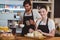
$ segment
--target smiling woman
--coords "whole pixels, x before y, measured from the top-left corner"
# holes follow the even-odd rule
[[[51,37],[54,37],[55,33],[55,24],[53,20],[48,18],[47,15],[48,14],[47,7],[45,5],[41,5],[40,8],[40,14],[42,18],[42,19],[39,23],[38,27],[38,31],[42,33],[43,35]]]

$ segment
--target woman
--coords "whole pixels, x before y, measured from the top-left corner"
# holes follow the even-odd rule
[[[47,7],[45,5],[41,5],[40,8],[39,12],[42,18],[42,19],[39,23],[38,27],[38,31],[42,33],[42,34],[46,36],[53,37],[55,34],[55,24],[53,20],[52,19],[48,19],[47,15],[48,13]]]
[[[25,9],[25,11],[26,12],[22,13],[21,17],[22,15],[23,24],[25,25],[23,29],[22,30],[22,35],[24,36],[26,34],[35,30],[35,24],[34,20],[40,18],[40,15],[38,13],[34,13],[31,8],[31,2],[29,1],[24,1],[23,5]],[[37,15],[37,16],[36,17],[36,15]]]

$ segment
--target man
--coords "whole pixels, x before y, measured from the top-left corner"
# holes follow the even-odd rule
[[[30,32],[33,32],[36,28],[35,27],[36,23],[35,25],[36,21],[37,20],[41,18],[41,17],[38,12],[37,10],[37,12],[33,12],[31,6],[31,2],[29,1],[24,1],[23,5],[25,9],[25,12],[23,13],[21,13],[22,18],[23,22],[24,26],[25,25],[23,29],[22,30],[22,35],[26,34]]]

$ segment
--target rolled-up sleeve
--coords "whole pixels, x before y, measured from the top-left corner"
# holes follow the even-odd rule
[[[48,26],[50,32],[51,31],[54,29],[55,31],[55,25],[54,21],[50,19],[48,22]]]
[[[38,12],[38,10],[33,10],[33,14],[34,18],[35,21],[40,18],[41,18],[41,16]]]
[[[33,10],[33,15],[34,13],[33,17],[34,15],[34,20],[36,23],[36,26],[38,26],[38,25],[41,20],[41,16],[38,12],[38,10]],[[38,21],[38,19],[39,19],[39,20]],[[38,22],[36,22],[36,21],[37,21]]]

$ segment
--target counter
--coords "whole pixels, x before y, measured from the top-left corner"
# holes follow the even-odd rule
[[[12,40],[41,40],[41,39],[38,39],[38,38],[23,37],[19,35],[17,36],[17,35],[15,35],[14,36],[11,34],[11,36],[4,35],[6,36],[6,38],[5,37],[3,38],[4,40],[8,38],[8,40],[11,40],[12,39]],[[52,37],[52,38],[48,38],[47,36],[45,39],[42,39],[42,40],[60,40],[60,37]],[[0,34],[1,35],[1,34]],[[0,38],[1,39],[1,38]],[[5,38],[5,39],[4,38]]]
[[[16,37],[16,40],[39,40],[41,39],[36,39],[24,37]],[[42,39],[43,40],[60,40],[60,37],[52,37],[54,38],[50,38]]]

